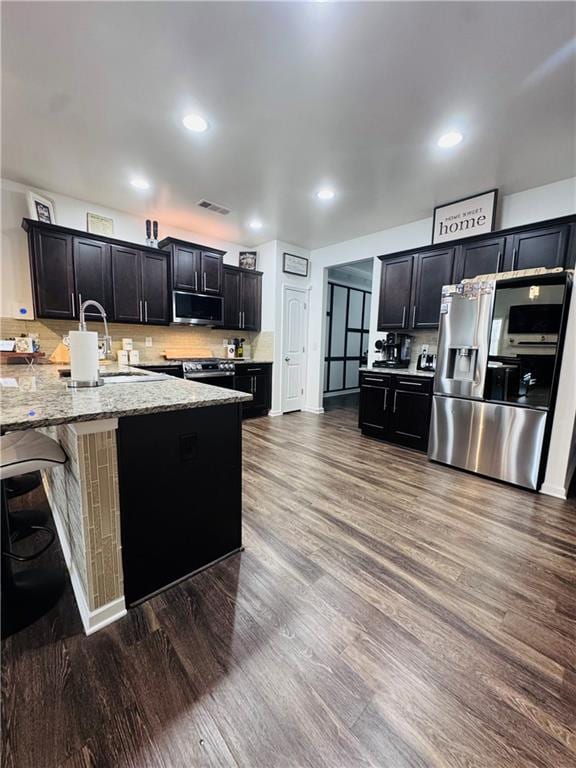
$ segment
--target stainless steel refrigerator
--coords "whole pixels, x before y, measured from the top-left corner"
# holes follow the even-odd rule
[[[532,489],[539,488],[555,401],[571,278],[565,271],[535,277],[460,284],[443,288],[431,425],[428,455],[430,459]]]

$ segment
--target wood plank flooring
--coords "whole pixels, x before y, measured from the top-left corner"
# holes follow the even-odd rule
[[[3,658],[3,765],[18,768],[125,768],[192,768],[210,766],[301,768],[573,768],[576,764],[576,502],[551,499],[429,463],[424,455],[361,437],[356,427],[356,412],[334,401],[324,416],[299,414],[244,423],[244,551],[134,610],[122,621],[88,638],[83,635],[70,589],[50,615],[5,643]]]

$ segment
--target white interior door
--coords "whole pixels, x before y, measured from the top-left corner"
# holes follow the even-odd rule
[[[282,412],[289,412],[302,409],[304,402],[304,392],[306,349],[307,319],[307,292],[299,289],[285,288],[283,295],[283,347],[282,364],[283,368],[282,391]]]

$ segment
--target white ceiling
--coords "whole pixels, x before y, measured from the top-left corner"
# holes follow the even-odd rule
[[[575,3],[189,3],[185,2],[19,3],[2,3],[3,129],[2,176],[137,214],[155,214],[167,231],[169,224],[252,245],[275,238],[313,248],[429,216],[435,204],[498,186],[506,194],[575,175]],[[465,135],[465,143],[443,152],[434,145],[438,135],[457,125]],[[181,117],[191,111],[204,113],[212,127],[203,135],[184,130]],[[204,197],[234,210],[227,218],[195,208],[194,203]],[[134,174],[144,175],[153,185],[149,192],[137,192],[127,183]],[[320,185],[333,185],[338,197],[323,204],[313,195]],[[266,226],[255,236],[245,224],[256,215]]]

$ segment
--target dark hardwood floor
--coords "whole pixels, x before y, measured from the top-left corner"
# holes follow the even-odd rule
[[[576,593],[575,586],[576,504],[533,494],[430,463],[423,454],[360,437],[354,410],[340,406],[319,417],[304,413],[244,423],[244,552],[149,601],[112,626],[85,638],[70,590],[49,616],[5,642],[3,652],[3,765],[19,768],[86,768],[90,766],[192,768],[199,766],[375,768],[532,768],[573,768],[576,764]]]

